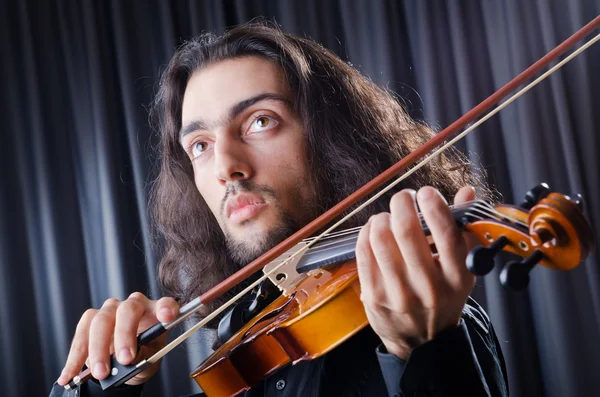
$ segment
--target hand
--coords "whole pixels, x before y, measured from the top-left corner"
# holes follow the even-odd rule
[[[403,190],[393,196],[390,205],[391,213],[383,213],[373,216],[359,233],[356,251],[357,265],[361,289],[361,298],[370,324],[381,339],[388,352],[405,360],[413,348],[432,339],[442,331],[458,324],[464,304],[474,285],[475,278],[465,266],[465,261],[472,238],[460,231],[453,218],[446,202],[438,191],[430,187],[423,187],[417,194],[412,190]],[[417,212],[416,201],[429,228],[438,253],[434,256],[421,226]],[[474,188],[464,187],[455,195],[455,205],[474,199]]]
[[[84,362],[91,369],[93,377],[100,380],[106,378],[109,373],[110,363],[110,356],[113,352],[117,352],[116,356],[119,363],[126,365],[134,362],[136,358],[137,344],[137,335],[158,322],[168,322],[174,320],[179,312],[179,306],[173,298],[163,298],[157,301],[150,300],[141,293],[135,292],[122,302],[113,298],[107,300],[99,310],[89,308],[82,316],[77,326],[67,361],[57,383],[64,386],[76,375],[80,372]],[[166,333],[140,349],[141,357],[148,357],[166,345],[167,337]],[[125,383],[132,385],[144,383],[152,377],[159,367],[159,363],[156,363]]]

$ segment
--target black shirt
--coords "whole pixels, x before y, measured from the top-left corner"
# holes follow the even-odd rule
[[[488,316],[476,302],[469,298],[458,326],[440,333],[435,339],[415,348],[406,361],[387,353],[374,331],[369,326],[340,346],[318,359],[286,367],[261,382],[243,396],[245,397],[338,396],[401,396],[405,397],[446,396],[481,396],[500,397],[508,396],[507,374],[502,353]],[[68,392],[62,387],[54,384],[49,397],[140,397],[144,386],[127,386],[103,392],[99,385],[93,382],[88,382],[76,390]]]

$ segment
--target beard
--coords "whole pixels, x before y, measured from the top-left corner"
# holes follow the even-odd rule
[[[255,237],[252,242],[238,240],[234,238],[228,230],[224,230],[226,247],[229,254],[233,262],[237,264],[240,268],[250,263],[301,228],[302,225],[295,219],[285,212],[280,212],[281,216],[281,223],[262,235]]]
[[[253,236],[252,241],[235,238],[225,223],[223,230],[227,252],[232,261],[240,268],[250,263],[270,249],[293,234],[315,217],[316,217],[317,205],[314,200],[298,200],[303,203],[300,213],[304,215],[301,220],[296,217],[277,204],[278,202],[276,192],[268,186],[263,185],[259,185],[249,181],[239,181],[228,186],[225,194],[221,202],[221,217],[224,212],[225,205],[228,198],[232,195],[238,194],[242,192],[258,194],[266,198],[270,198],[278,214],[279,223],[264,233]],[[295,197],[302,197],[299,191]]]

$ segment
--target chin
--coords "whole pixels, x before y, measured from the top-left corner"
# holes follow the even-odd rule
[[[291,223],[280,222],[276,225],[270,225],[270,227],[259,223],[240,228],[243,230],[229,230],[225,231],[226,242],[229,254],[233,260],[241,266],[248,264],[285,239],[295,232],[298,229]]]
[[[263,235],[258,235],[254,234],[251,238],[246,239],[242,239],[227,237],[226,242],[230,257],[241,267],[245,266],[253,261],[271,248],[267,242],[268,238]]]

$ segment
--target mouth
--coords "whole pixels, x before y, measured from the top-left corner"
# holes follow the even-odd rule
[[[251,219],[255,216],[267,206],[267,204],[263,198],[257,195],[243,193],[228,200],[226,206],[226,217],[233,223],[241,223]]]

